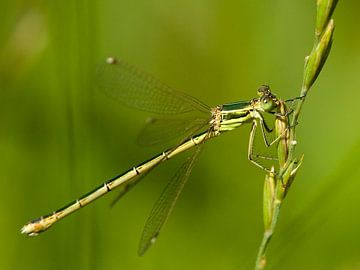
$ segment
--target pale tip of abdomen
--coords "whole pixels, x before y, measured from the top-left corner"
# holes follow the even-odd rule
[[[30,223],[27,224],[22,227],[20,231],[21,231],[22,234],[25,234],[29,236],[35,236],[39,234],[41,230],[39,231],[38,224],[30,222]]]
[[[40,218],[32,221],[23,226],[20,231],[21,231],[22,234],[25,234],[29,236],[35,236],[45,231],[57,221],[57,219],[55,215],[48,215],[50,216],[42,217]]]

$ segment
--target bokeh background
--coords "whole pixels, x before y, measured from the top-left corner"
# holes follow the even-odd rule
[[[300,91],[304,58],[312,49],[315,18],[315,1],[255,1],[187,0],[85,1],[14,1],[2,0],[0,6],[0,177],[1,184],[0,207],[0,269],[252,269],[262,234],[262,193],[264,173],[248,162],[246,156],[249,126],[208,142],[177,205],[154,247],[143,257],[139,258],[136,251],[142,228],[153,204],[181,161],[180,157],[157,169],[113,208],[109,208],[112,194],[64,220],[42,235],[32,239],[20,234],[19,229],[27,221],[55,210],[113,176],[162,151],[162,146],[147,148],[136,145],[136,138],[148,114],[127,108],[94,90],[93,70],[108,56],[123,58],[177,89],[192,95],[211,105],[255,97],[257,86],[265,83],[270,85],[280,97],[289,98],[297,96]],[[298,128],[298,154],[305,153],[305,161],[283,207],[277,229],[270,245],[268,269],[360,269],[360,127],[359,123],[360,109],[360,37],[358,33],[360,1],[340,1],[335,12],[336,27],[333,47],[328,60],[305,104]]]

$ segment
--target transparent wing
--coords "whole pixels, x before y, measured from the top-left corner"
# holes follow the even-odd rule
[[[110,204],[110,207],[113,207],[122,197],[139,183],[151,170],[139,176],[135,177],[132,181],[122,184],[119,191],[115,198],[114,198]]]
[[[198,117],[195,118],[191,117],[186,117],[182,118],[150,118],[147,122],[145,126],[140,133],[136,141],[141,145],[147,146],[154,145],[161,143],[167,142],[175,138],[182,137],[187,137],[195,131],[198,131],[208,125],[211,117],[202,118]]]
[[[195,161],[201,149],[201,145],[197,146],[192,156],[188,157],[165,188],[157,202],[155,204],[151,212],[149,217],[146,222],[139,245],[138,253],[141,257],[155,241],[158,236],[161,229],[164,224],[172,211],[179,196],[187,180],[193,167]]]
[[[141,71],[135,67],[123,61],[118,61],[110,57],[107,62],[101,65],[98,70],[96,76],[96,81],[98,88],[127,106],[133,107],[138,109],[160,114],[175,114],[184,113],[192,111],[198,111],[208,113],[210,111],[209,107],[198,100],[188,95],[174,90],[147,74]]]
[[[133,188],[149,173],[161,163],[157,163],[159,164],[153,167],[148,171],[136,177],[132,180],[128,182],[125,183],[119,187],[119,192],[115,198],[113,200],[110,205],[112,207],[128,192]],[[194,126],[191,130],[190,128],[189,131],[186,135],[188,135],[182,139],[181,142],[176,145],[172,150],[176,149],[177,147],[189,139],[202,130],[206,127],[208,123],[206,122],[205,124],[201,125]]]

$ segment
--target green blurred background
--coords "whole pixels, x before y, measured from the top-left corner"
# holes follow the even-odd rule
[[[112,194],[59,223],[47,232],[33,239],[20,234],[19,230],[25,222],[62,206],[97,185],[161,151],[161,146],[145,148],[136,144],[136,137],[148,114],[124,107],[94,90],[92,72],[106,56],[115,56],[125,59],[177,89],[197,97],[211,106],[236,100],[253,98],[259,84],[269,84],[280,97],[289,98],[299,95],[304,58],[312,48],[315,16],[315,1],[252,1],[190,0],[80,1],[15,1],[1,0],[0,16],[0,175],[2,190],[0,198],[0,269],[252,269],[262,234],[262,193],[264,173],[248,162],[246,156],[249,126],[213,140],[207,144],[173,213],[155,246],[142,259],[137,256],[137,246],[145,220],[162,189],[181,162],[180,157],[157,169],[111,210],[110,205]],[[359,117],[360,113],[360,36],[358,32],[360,1],[340,1],[335,12],[336,29],[332,52],[305,104],[298,129],[298,154],[305,153],[305,161],[283,207],[276,233],[270,245],[268,269],[360,269],[360,183],[359,179],[360,133]]]

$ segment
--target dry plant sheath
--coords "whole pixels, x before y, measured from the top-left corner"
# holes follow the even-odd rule
[[[266,256],[266,251],[276,225],[282,203],[288,192],[299,168],[303,160],[303,156],[299,159],[294,156],[294,151],[297,143],[295,130],[302,106],[309,91],[316,80],[329,54],[331,47],[334,28],[334,22],[331,18],[334,10],[338,1],[336,0],[317,0],[317,13],[314,46],[309,56],[305,58],[304,76],[301,89],[299,101],[295,109],[290,115],[286,116],[286,110],[284,106],[282,108],[283,117],[277,117],[275,125],[276,134],[284,134],[278,144],[279,173],[275,173],[274,169],[266,175],[264,186],[263,203],[264,235],[259,249],[255,267],[256,270],[264,269],[267,261]]]

